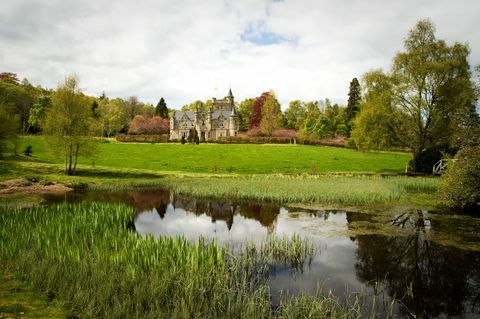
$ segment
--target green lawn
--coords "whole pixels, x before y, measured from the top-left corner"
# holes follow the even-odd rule
[[[214,172],[225,173],[252,174],[298,173],[360,172],[369,173],[400,173],[405,171],[406,164],[411,158],[410,154],[397,152],[386,152],[364,153],[355,150],[320,146],[286,145],[218,144],[183,145],[179,144],[133,144],[112,142],[99,144],[97,156],[94,160],[81,158],[79,163],[93,166],[93,160],[97,166],[117,168],[125,168],[146,169],[156,171],[162,171],[192,173],[210,173]],[[62,159],[53,155],[49,150],[43,137],[26,136],[21,139],[22,144],[21,151],[29,144],[33,146],[33,160],[51,163],[62,163]]]

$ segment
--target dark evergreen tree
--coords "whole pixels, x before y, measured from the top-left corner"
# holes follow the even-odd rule
[[[347,136],[351,136],[350,135],[352,128],[352,122],[360,108],[361,96],[361,88],[359,82],[357,78],[353,78],[351,82],[350,81],[350,86],[348,95],[349,97],[346,110],[345,122],[347,129]]]
[[[168,109],[165,101],[163,97],[159,100],[159,101],[155,109],[155,115],[159,116],[163,118],[168,118]]]
[[[100,116],[98,108],[99,106],[97,101],[95,99],[92,103],[91,108],[93,118],[98,119]]]

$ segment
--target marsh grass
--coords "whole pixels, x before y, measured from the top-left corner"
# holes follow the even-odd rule
[[[310,264],[317,253],[317,247],[312,242],[305,238],[303,240],[298,234],[294,234],[291,236],[284,235],[280,237],[272,235],[268,235],[262,240],[259,251],[259,254],[262,261],[268,263],[277,263],[290,264],[293,269],[302,271],[305,264]]]
[[[312,176],[304,175],[296,176],[274,175],[265,176],[255,175],[250,177],[220,178],[205,177],[201,178],[189,177],[177,178],[167,177],[162,180],[161,184],[179,194],[190,195],[197,197],[218,197],[237,198],[284,203],[293,203],[297,202],[308,203],[316,203],[342,205],[363,205],[390,204],[408,200],[414,191],[431,193],[437,190],[440,180],[431,178],[425,178],[412,180],[408,177],[355,176]]]
[[[303,313],[318,318],[331,318],[333,314],[346,318],[360,318],[361,304],[356,311],[332,295],[312,297],[296,297],[283,299],[280,308],[272,308],[265,267],[256,266],[254,261],[262,258],[301,261],[313,254],[312,246],[298,237],[292,238],[268,239],[260,253],[260,257],[250,251],[236,254],[212,241],[201,239],[192,243],[181,237],[172,238],[166,237],[155,238],[148,236],[144,238],[135,234],[131,227],[134,210],[123,205],[90,203],[77,205],[64,204],[56,206],[15,209],[0,205],[0,237],[2,241],[0,248],[0,266],[15,269],[15,274],[24,282],[31,284],[33,288],[47,298],[64,306],[72,317],[145,318],[262,318],[280,317],[293,318]]]

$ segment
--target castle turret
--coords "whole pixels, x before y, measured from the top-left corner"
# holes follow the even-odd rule
[[[234,104],[234,96],[233,96],[231,88],[229,90],[228,96],[226,98],[233,110]]]
[[[229,136],[236,136],[237,128],[237,119],[238,117],[235,110],[235,108],[232,104],[232,109],[228,120],[229,122]],[[230,93],[231,95],[231,90]]]

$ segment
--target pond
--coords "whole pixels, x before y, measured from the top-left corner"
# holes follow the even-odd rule
[[[234,200],[207,200],[175,195],[167,190],[133,190],[128,191],[105,193],[72,193],[62,196],[45,196],[46,203],[92,201],[122,202],[135,207],[135,230],[143,236],[183,236],[193,241],[201,237],[217,239],[219,243],[236,249],[250,242],[258,244],[268,235],[289,235],[298,234],[311,240],[317,248],[317,253],[312,261],[296,269],[284,264],[269,264],[269,279],[274,305],[281,293],[291,295],[302,293],[314,294],[320,285],[324,292],[332,291],[337,297],[359,292],[375,298],[381,309],[386,309],[393,297],[400,301],[393,311],[404,317],[414,315],[420,318],[442,318],[446,317],[475,318],[480,316],[480,251],[476,248],[480,241],[479,229],[480,221],[476,218],[465,216],[454,216],[419,210],[412,211],[400,209],[386,214],[381,212],[354,210],[312,209],[283,206],[268,203]]]

